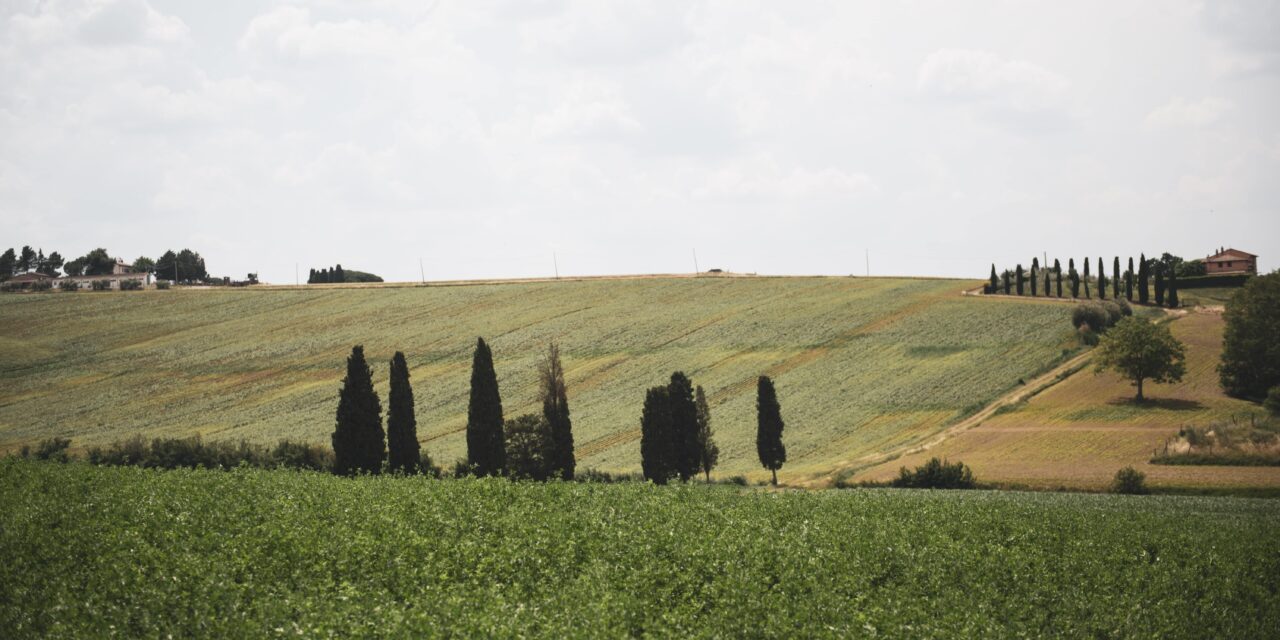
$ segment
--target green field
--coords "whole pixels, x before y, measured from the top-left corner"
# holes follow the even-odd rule
[[[8,637],[316,637],[623,637],[849,637],[1273,637],[1280,624],[1280,509],[1278,501],[1223,498],[878,490],[779,493],[731,487],[513,483],[505,480],[347,479],[316,473],[280,471],[157,471],[32,462],[0,459],[0,626]]]
[[[818,277],[810,278],[658,278],[414,287],[290,288],[0,295],[0,451],[51,436],[71,437],[77,449],[139,434],[273,442],[281,437],[327,444],[346,354],[361,342],[373,365],[378,390],[386,400],[387,364],[394,350],[405,350],[412,371],[420,438],[435,461],[447,467],[462,456],[471,353],[477,335],[493,347],[507,415],[535,410],[535,364],[550,339],[562,342],[580,469],[637,470],[640,411],[646,387],[664,383],[673,370],[683,370],[707,390],[722,454],[720,474],[755,472],[755,377],[773,375],[782,404],[789,461],[783,476],[828,470],[833,461],[919,441],[1055,362],[1073,344],[1068,305],[959,296],[972,282],[948,280]]]

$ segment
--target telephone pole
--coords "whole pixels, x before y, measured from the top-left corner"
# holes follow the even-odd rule
[[[865,248],[866,255],[866,276],[868,276],[868,278],[870,274],[869,267],[869,248]]]
[[[558,259],[555,252],[553,250],[553,268],[554,266],[555,279],[559,280],[558,267]]]
[[[420,256],[419,260],[420,272],[421,283],[425,285],[425,270],[424,270],[422,258]]]
[[[295,286],[298,286],[300,284],[299,279],[299,265],[296,261],[295,264]]]
[[[692,250],[693,256],[693,260],[695,264],[695,270],[694,274],[697,275],[700,273],[700,266],[699,268],[696,252],[696,248]]]

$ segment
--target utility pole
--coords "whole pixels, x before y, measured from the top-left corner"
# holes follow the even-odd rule
[[[554,266],[555,279],[559,280],[558,267],[558,259],[556,254],[553,250],[553,268]]]
[[[696,252],[696,248],[694,248],[692,252],[693,254],[693,260],[695,264],[695,275],[698,275],[700,272],[700,266],[699,268]]]
[[[299,266],[297,262],[295,262],[295,286],[298,286],[300,284],[299,279]]]
[[[866,255],[866,274],[869,278],[870,273],[869,268],[869,248],[865,248]]]
[[[421,283],[425,285],[425,270],[424,270],[422,258],[420,256],[419,260],[420,272]]]

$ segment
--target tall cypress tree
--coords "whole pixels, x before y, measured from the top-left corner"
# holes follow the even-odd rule
[[[1062,271],[1060,261],[1056,258],[1055,258],[1053,267],[1056,278],[1056,298],[1063,298],[1063,286]]]
[[[347,372],[340,391],[335,430],[331,437],[334,454],[334,472],[340,475],[352,475],[363,472],[376,474],[380,472],[386,451],[381,416],[381,405],[372,383],[372,375],[365,358],[362,345],[355,345],[347,361]]]
[[[1132,257],[1129,257],[1128,262],[1128,268],[1125,274],[1125,292],[1126,298],[1129,302],[1133,302],[1133,292],[1135,275],[1134,268],[1134,263]]]
[[[1163,307],[1165,298],[1165,278],[1164,280],[1165,265],[1163,261],[1153,260],[1152,267],[1155,273],[1154,276],[1155,304]]]
[[[1117,255],[1113,259],[1112,285],[1113,293],[1113,298],[1119,299],[1121,293],[1121,285],[1120,262]]]
[[[1169,308],[1176,308],[1180,306],[1177,288],[1177,277],[1176,268],[1171,266],[1168,270],[1168,279],[1166,285],[1166,290],[1165,297]]]
[[[772,471],[772,484],[777,486],[777,470],[783,467],[786,460],[786,451],[782,439],[784,425],[780,412],[780,408],[773,383],[769,377],[761,376],[758,381],[757,407],[758,417],[756,444],[759,459],[763,467]]]
[[[991,267],[989,287],[989,293],[996,293],[998,290],[998,281],[996,269],[993,262]]]
[[[503,411],[491,350],[482,338],[478,338],[473,360],[466,436],[469,462],[474,472],[481,476],[502,474],[505,466],[505,447],[503,427]]]
[[[390,364],[390,387],[388,403],[387,432],[389,471],[411,474],[417,473],[430,464],[423,465],[420,445],[417,438],[413,391],[410,382],[410,374],[404,354],[397,350]]]
[[[1089,288],[1090,266],[1090,262],[1088,258],[1083,259],[1083,274],[1084,298],[1087,299],[1091,297]]]
[[[1099,256],[1098,260],[1097,281],[1097,287],[1099,295],[1099,299],[1106,300],[1107,284],[1103,259]]]
[[[574,454],[574,442],[564,372],[559,353],[559,346],[553,341],[549,346],[547,354],[539,369],[540,393],[544,419],[550,428],[553,444],[553,452],[550,466],[551,474],[565,480],[572,480],[575,474],[576,462]]]
[[[1147,304],[1149,297],[1148,286],[1150,274],[1150,267],[1144,253],[1140,255],[1138,270],[1138,294],[1139,302],[1143,304]]]
[[[1069,275],[1071,286],[1071,295],[1073,299],[1079,297],[1080,287],[1080,277],[1075,267],[1073,258],[1069,258],[1068,277]]]
[[[345,273],[341,265],[339,263],[334,269],[332,276],[333,276],[332,281],[336,283],[345,283]]]
[[[669,402],[672,430],[674,458],[671,464],[681,480],[686,482],[699,471],[701,454],[698,449],[698,433],[697,408],[695,403],[693,386],[689,378],[682,372],[674,372],[671,377],[669,385]]]
[[[1015,273],[1016,283],[1016,289],[1017,295],[1021,296],[1024,295],[1024,272],[1020,262],[1016,267]]]
[[[1051,288],[1051,281],[1050,272],[1047,268],[1044,270],[1043,283],[1043,289],[1045,297],[1051,297],[1052,293]]]
[[[703,389],[699,384],[695,391],[695,403],[697,411],[698,435],[698,446],[700,469],[704,474],[706,480],[709,484],[709,473],[718,464],[719,450],[714,438],[714,433],[711,426],[711,416]]]
[[[1038,258],[1033,258],[1030,269],[1030,280],[1031,296],[1033,297],[1037,296],[1038,281],[1038,273],[1039,269]]]
[[[1011,292],[1011,287],[1010,272],[1007,270],[1005,270],[1002,275],[1003,279],[1003,293],[1008,296]]]
[[[646,394],[641,420],[641,440],[640,444],[642,471],[645,479],[664,486],[675,473],[671,463],[674,457],[669,396],[669,388],[665,386],[651,387]]]

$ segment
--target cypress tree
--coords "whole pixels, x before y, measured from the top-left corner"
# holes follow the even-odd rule
[[[335,268],[333,272],[333,282],[337,283],[341,283],[345,282],[345,274],[342,267],[339,263]]]
[[[422,464],[420,445],[417,438],[413,391],[410,382],[410,374],[404,354],[397,350],[390,364],[390,387],[388,403],[387,428],[388,459],[390,471],[411,474],[417,473],[427,466]]]
[[[673,443],[669,402],[669,390],[667,386],[651,387],[646,394],[641,420],[641,441],[640,445],[642,470],[645,479],[664,486],[675,473],[671,465],[673,457],[672,445]]]
[[[1166,290],[1165,297],[1169,308],[1176,308],[1180,306],[1179,303],[1176,278],[1177,278],[1176,268],[1170,268],[1168,279],[1166,285]]]
[[[341,475],[352,475],[363,472],[376,474],[380,472],[386,451],[381,416],[381,405],[372,383],[372,375],[365,359],[362,346],[355,345],[347,361],[347,372],[340,391],[335,430],[331,437],[334,454],[334,473]]]
[[[502,474],[505,466],[505,446],[503,428],[503,411],[491,350],[482,338],[478,338],[473,360],[466,436],[469,462],[474,472],[481,476]]]
[[[996,269],[993,263],[991,269],[989,287],[989,293],[996,293],[998,289],[998,281]]]
[[[1147,304],[1149,297],[1148,287],[1150,274],[1150,266],[1145,258],[1145,254],[1140,254],[1138,277],[1138,297],[1141,304]]]
[[[1008,296],[1011,292],[1011,287],[1010,274],[1008,270],[1007,270],[1002,273],[1003,281],[1003,293]]]
[[[1046,268],[1044,271],[1043,289],[1045,297],[1049,297],[1052,295],[1051,288],[1051,282],[1050,271]]]
[[[701,456],[698,446],[698,433],[697,408],[695,403],[693,386],[689,378],[682,372],[676,372],[671,375],[668,393],[673,443],[672,449],[675,456],[672,462],[673,469],[682,481],[686,482],[699,471]]]
[[[1089,288],[1090,266],[1090,262],[1088,258],[1083,259],[1083,274],[1084,298],[1087,299],[1091,297]]]
[[[316,270],[312,267],[309,272],[309,276],[306,284],[314,284],[316,277]]]
[[[714,440],[714,433],[712,429],[710,413],[703,389],[699,384],[695,391],[695,403],[697,411],[698,433],[698,450],[700,458],[700,470],[704,473],[705,479],[709,484],[709,473],[718,464],[719,450]]]
[[[1063,298],[1063,289],[1062,272],[1059,260],[1055,258],[1053,267],[1056,278],[1056,298]]]
[[[772,484],[777,485],[777,470],[781,468],[786,460],[786,450],[781,438],[784,427],[774,385],[769,377],[761,376],[758,381],[758,391],[757,402],[758,420],[756,441],[758,456],[762,466],[772,472]]]
[[[1126,298],[1129,302],[1133,302],[1133,293],[1135,273],[1134,270],[1134,263],[1131,256],[1128,260],[1128,268],[1125,274],[1125,292]]]
[[[1153,261],[1152,268],[1155,272],[1154,276],[1155,302],[1156,306],[1163,306],[1165,298],[1165,285],[1164,276],[1165,266],[1162,261]]]
[[[1033,258],[1030,269],[1030,284],[1032,297],[1036,297],[1037,293],[1038,283],[1037,285],[1039,267],[1038,258]]]
[[[550,469],[553,476],[557,476],[564,480],[573,480],[575,472],[576,464],[574,453],[574,445],[565,378],[557,344],[553,341],[549,346],[547,355],[539,370],[540,392],[544,419],[549,426],[553,443]]]
[[[1021,296],[1024,295],[1024,273],[1020,262],[1016,267],[1015,273],[1016,283],[1016,289],[1017,295]]]
[[[1079,297],[1080,281],[1079,273],[1076,271],[1073,258],[1069,258],[1069,263],[1068,274],[1071,285],[1071,295],[1073,299]]]
[[[1100,300],[1106,300],[1107,284],[1103,260],[1100,256],[1098,259],[1097,286]]]
[[[1121,285],[1120,262],[1118,256],[1113,257],[1113,275],[1112,280],[1113,298],[1119,299],[1121,292]]]

